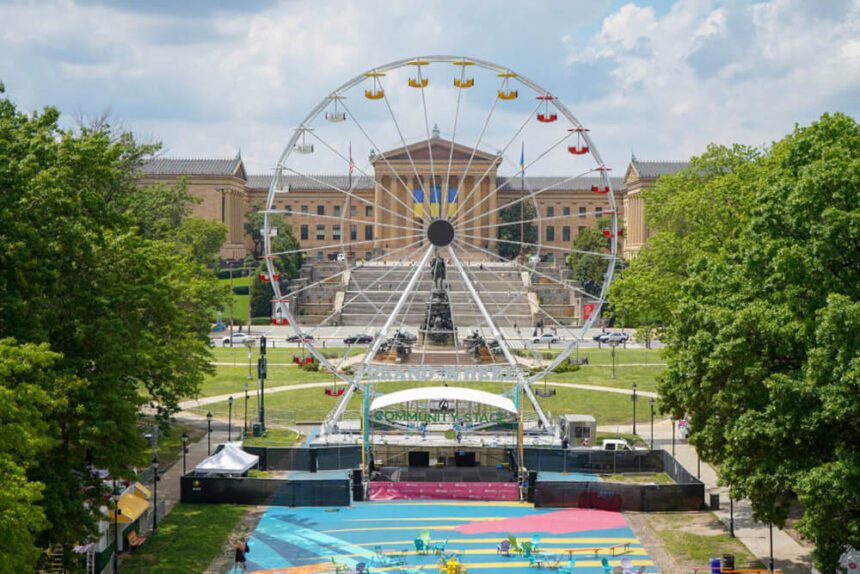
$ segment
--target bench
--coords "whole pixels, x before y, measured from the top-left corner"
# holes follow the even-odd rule
[[[139,536],[136,531],[132,530],[127,536],[128,541],[129,545],[132,550],[141,546],[146,540],[146,536]]]

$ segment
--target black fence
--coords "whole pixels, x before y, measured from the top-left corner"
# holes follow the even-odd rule
[[[657,512],[662,511],[697,511],[704,508],[705,494],[704,484],[693,476],[667,451],[622,451],[616,452],[573,450],[565,453],[557,449],[530,449],[523,453],[529,470],[588,472],[630,473],[635,472],[665,472],[676,484],[638,484],[574,481],[540,481],[530,477],[529,496],[537,507],[571,507],[621,511]]]
[[[312,480],[285,480],[264,478],[234,477],[211,477],[186,475],[181,478],[181,502],[186,503],[225,503],[247,505],[290,506],[349,506],[351,502],[350,479]]]
[[[279,447],[258,447],[244,446],[242,450],[260,457],[259,468],[265,470],[287,470],[317,472],[315,471],[350,469],[361,467],[361,446],[333,447],[301,447],[297,448]]]

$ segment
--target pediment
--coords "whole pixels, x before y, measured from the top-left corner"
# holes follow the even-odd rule
[[[473,159],[473,148],[459,144],[440,138],[431,138],[429,147],[427,139],[404,147],[400,147],[374,156],[373,162],[385,160],[392,161],[409,161],[411,156],[411,161],[429,161],[432,156],[432,161],[448,161],[450,157],[453,162],[467,162],[472,159],[472,163],[489,162],[496,162],[500,159],[494,154],[480,150],[475,150]]]

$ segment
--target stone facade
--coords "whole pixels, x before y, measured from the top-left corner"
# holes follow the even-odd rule
[[[390,254],[393,259],[405,258],[424,243],[419,217],[429,217],[432,209],[429,193],[416,209],[411,191],[416,188],[431,189],[435,172],[436,187],[443,188],[449,157],[452,162],[447,186],[458,189],[455,224],[458,240],[477,255],[496,250],[500,216],[498,208],[534,191],[543,190],[534,200],[540,212],[540,244],[557,248],[548,250],[561,256],[582,229],[592,227],[608,206],[605,197],[591,193],[591,186],[600,182],[597,178],[580,178],[569,182],[560,177],[509,178],[498,174],[499,157],[436,138],[372,156],[373,177],[356,175],[350,195],[337,190],[350,188],[349,177],[324,175],[281,176],[273,208],[282,214],[312,261],[323,261],[345,250],[358,259]],[[228,160],[155,158],[141,169],[141,184],[172,184],[185,177],[192,195],[202,200],[194,208],[195,215],[223,222],[228,227],[228,238],[221,250],[222,259],[243,259],[253,244],[244,231],[246,213],[264,205],[273,176],[247,175],[241,157]],[[625,230],[618,249],[626,258],[634,255],[648,237],[641,192],[665,173],[674,173],[688,164],[681,162],[641,162],[633,157],[624,178],[613,178],[620,229]],[[450,209],[444,197],[440,210]]]

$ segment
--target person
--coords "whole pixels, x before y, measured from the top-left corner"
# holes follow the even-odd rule
[[[245,539],[246,538],[240,538],[238,542],[234,545],[235,553],[234,569],[239,569],[240,572],[247,572],[246,561],[246,554],[250,552],[250,548]]]

